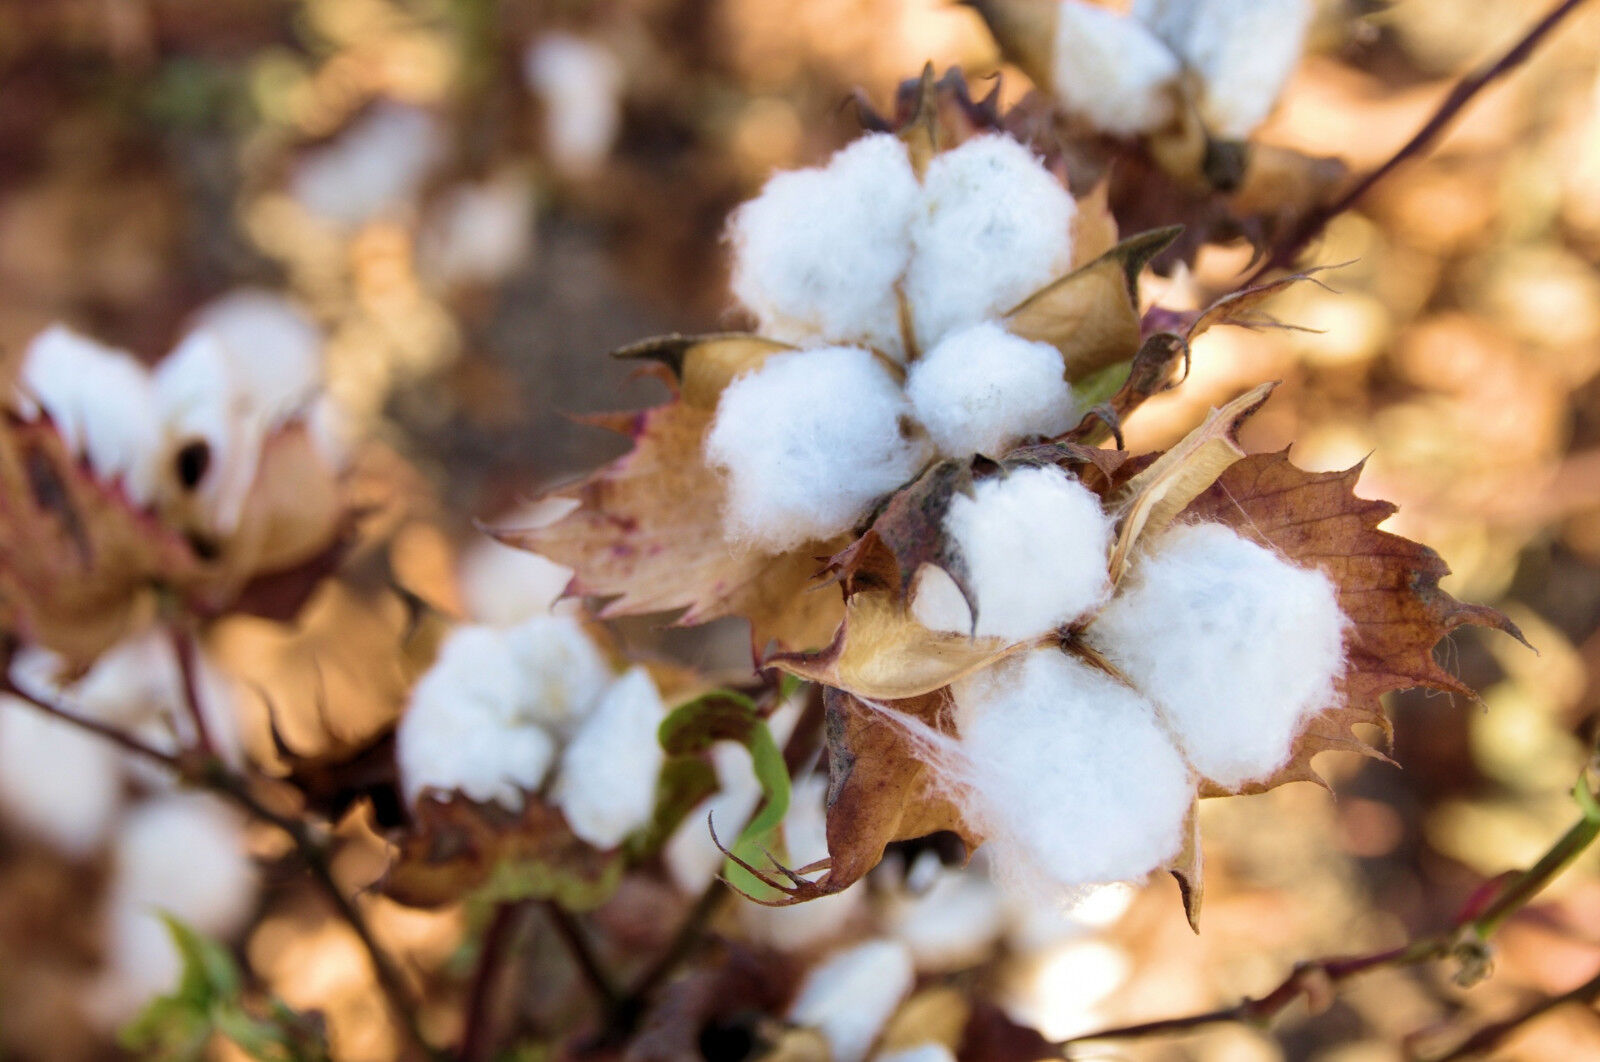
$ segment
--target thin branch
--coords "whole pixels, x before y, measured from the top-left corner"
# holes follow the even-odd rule
[[[493,1004],[501,970],[511,942],[528,906],[526,900],[496,904],[491,921],[485,931],[469,995],[458,1054],[459,1062],[475,1062],[488,1057],[493,1047]]]
[[[641,1003],[672,976],[681,964],[691,956],[704,937],[706,926],[731,893],[721,878],[714,878],[686,916],[666,949],[656,961],[642,973],[628,993],[628,999]]]
[[[1562,0],[1537,22],[1505,53],[1459,80],[1425,124],[1400,148],[1382,164],[1359,179],[1334,202],[1307,213],[1282,242],[1242,286],[1258,283],[1267,273],[1288,266],[1305,246],[1317,237],[1329,222],[1355,205],[1377,184],[1405,162],[1424,153],[1477,95],[1494,82],[1522,65],[1557,26],[1586,1]]]
[[[1566,993],[1550,997],[1509,1018],[1482,1027],[1461,1043],[1443,1055],[1434,1056],[1433,1062],[1455,1062],[1482,1054],[1495,1048],[1517,1030],[1554,1009],[1572,1003],[1592,1005],[1600,994],[1600,972],[1594,977]]]
[[[216,757],[217,750],[210,733],[196,678],[196,649],[192,633],[187,629],[175,624],[169,630],[180,673],[181,687],[184,703],[195,730],[196,744],[199,751],[208,756]]]
[[[20,688],[6,676],[0,674],[0,693],[8,694],[33,708],[108,741],[131,753],[183,774],[185,765],[181,757],[149,745],[141,739],[115,726],[79,713]]]
[[[553,925],[583,976],[601,1002],[607,1014],[614,1013],[622,1003],[624,998],[615,981],[595,953],[582,927],[573,915],[551,899],[543,903]]]

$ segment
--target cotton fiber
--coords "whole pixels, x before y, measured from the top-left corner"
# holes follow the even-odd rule
[[[1055,648],[1028,652],[954,685],[966,806],[994,848],[994,864],[1014,880],[1045,879],[1060,887],[1140,879],[1173,858],[1182,846],[1184,821],[1196,791],[1187,766],[1157,722],[1154,707],[1137,692]]]
[[[724,521],[728,538],[774,552],[840,534],[865,516],[874,502],[912,477],[928,455],[926,439],[907,432],[911,408],[894,377],[869,351],[854,348],[832,347],[771,356],[756,370],[738,378],[723,392],[704,448],[708,464],[726,473],[728,490]]]
[[[907,876],[906,894],[895,896],[887,906],[885,924],[910,950],[920,973],[949,973],[983,963],[1002,931],[1005,915],[999,890],[982,870],[942,868],[935,853],[924,852]],[[918,893],[911,894],[910,881],[929,870],[931,861],[932,881]]]
[[[1200,524],[1172,530],[1135,563],[1117,596],[1088,631],[1092,642],[1157,703],[1182,749],[1202,775],[1228,787],[1263,779],[1288,760],[1293,740],[1308,719],[1335,699],[1335,684],[1344,668],[1343,634],[1346,624],[1333,585],[1321,572],[1296,566],[1219,524]]]
[[[788,1019],[798,1025],[818,1029],[830,1044],[833,1062],[863,1062],[891,1016],[914,985],[913,959],[905,946],[896,940],[872,939],[830,957],[807,974],[789,1011]]]
[[[947,578],[920,578],[912,601],[913,616],[930,629],[1021,641],[1041,636],[1078,618],[1101,602],[1109,591],[1107,561],[1113,524],[1095,495],[1066,473],[1055,467],[1028,467],[978,481],[972,496],[953,496],[942,527],[965,563],[968,585],[976,599],[978,615],[975,632],[964,600]]]
[[[133,357],[81,336],[61,325],[52,325],[33,339],[25,352],[18,382],[20,410],[31,419],[41,410],[47,413],[69,451],[85,459],[96,477],[107,484],[120,480],[130,501],[141,506],[149,503],[154,487],[154,466],[160,445],[161,431],[149,375]]]
[[[564,752],[553,796],[576,836],[602,850],[615,847],[634,831],[647,823],[652,815],[657,781],[664,755],[656,736],[666,711],[647,670],[635,666],[608,689]]]
[[[910,252],[909,229],[921,193],[903,144],[890,134],[864,136],[834,155],[826,167],[779,173],[770,179],[759,196],[740,207],[731,218],[729,231],[734,253],[732,291],[760,320],[762,334],[792,342],[820,341],[864,345],[903,359],[899,305],[894,287],[908,266]]]
[[[443,129],[435,116],[420,108],[384,100],[373,107],[330,142],[306,153],[290,177],[290,193],[307,211],[335,224],[354,227],[401,207],[414,199],[447,149]]]
[[[1139,21],[1083,0],[1064,0],[1060,3],[1052,59],[1052,88],[1067,110],[1081,115],[1101,131],[1123,137],[1155,131],[1171,121],[1177,101],[1176,85],[1182,67],[1176,54]]]
[[[1071,268],[1071,223],[1077,208],[1070,194],[1024,145],[1005,135],[989,134],[976,137],[931,159],[924,177],[921,200],[911,224],[912,258],[904,280],[920,349],[929,350],[954,330],[1003,313]]]
[[[556,166],[569,175],[587,175],[605,161],[621,127],[624,72],[617,56],[600,44],[571,34],[556,32],[541,37],[530,46],[522,58],[525,83],[543,104],[543,137],[545,149]]]
[[[40,837],[70,858],[89,857],[105,838],[122,799],[121,755],[109,741],[53,717],[13,697],[0,696],[0,809],[11,822]]]
[[[1199,104],[1202,121],[1215,136],[1237,140],[1246,138],[1268,116],[1298,62],[1313,11],[1310,0],[1135,0],[1133,14],[1171,47],[1200,78],[1204,87]]]
[[[906,390],[917,417],[943,455],[956,458],[979,454],[998,458],[1019,441],[1030,436],[1052,436],[1065,431],[1077,421],[1077,407],[1070,385],[1065,381],[1063,357],[1053,345],[1018,338],[990,321],[951,334],[910,367]]]
[[[507,630],[503,637],[529,696],[520,699],[510,718],[517,723],[538,723],[561,737],[569,737],[613,681],[611,668],[580,622],[570,616],[534,616]]]
[[[403,790],[409,802],[415,802],[425,789],[460,793],[480,803],[497,802],[513,810],[521,808],[524,793],[539,788],[555,756],[555,741],[544,728],[519,715],[519,708],[540,694],[540,689],[529,682],[500,631],[485,627],[467,626],[456,629],[445,641],[432,668],[418,681],[397,729],[396,750]]]

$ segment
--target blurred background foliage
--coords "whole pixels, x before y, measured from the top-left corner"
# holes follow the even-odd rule
[[[409,589],[449,608],[448,561],[479,522],[616,453],[619,442],[567,415],[646,404],[660,392],[604,353],[641,335],[736,326],[725,284],[724,215],[777,168],[813,163],[856,133],[853,90],[886,108],[895,84],[932,62],[963,67],[974,84],[998,72],[1006,101],[1027,93],[971,11],[936,0],[243,0],[0,0],[0,349],[13,353],[50,321],[63,320],[154,361],[197,306],[241,285],[286,291],[326,330],[329,386],[387,451],[386,483],[406,498],[394,564]],[[1098,898],[1054,944],[991,968],[1018,1012],[1052,1036],[1206,1008],[1270,988],[1297,958],[1384,946],[1443,927],[1481,878],[1532,859],[1573,817],[1567,793],[1593,739],[1600,685],[1600,10],[1590,6],[1517,73],[1476,101],[1435,153],[1393,175],[1310,250],[1308,262],[1343,266],[1277,300],[1274,315],[1311,331],[1212,331],[1200,343],[1184,386],[1147,406],[1129,427],[1135,450],[1168,445],[1206,409],[1266,378],[1287,381],[1245,438],[1255,450],[1292,445],[1299,464],[1331,469],[1367,460],[1362,493],[1400,503],[1391,529],[1435,546],[1455,569],[1450,592],[1505,608],[1541,653],[1463,633],[1442,648],[1484,705],[1433,695],[1397,699],[1396,766],[1324,757],[1337,798],[1305,785],[1206,806],[1208,892],[1203,935],[1191,936],[1167,881]],[[1262,139],[1371,168],[1421,125],[1456,76],[1506,46],[1542,7],[1522,0],[1326,0],[1307,57]],[[1109,1051],[1107,1058],[1372,1062],[1400,1058],[1403,1037],[1463,1017],[1486,1019],[1589,978],[1600,965],[1600,866],[1592,852],[1503,936],[1494,979],[1467,992],[1429,971],[1381,972],[1354,984],[1320,1015],[1291,1012],[1277,1040],[1238,1026]],[[75,1000],[97,961],[93,904],[105,866],[72,864],[12,831],[0,832],[0,1056],[93,1059],[115,1050],[78,1019]],[[277,889],[243,948],[271,993],[326,1014],[337,1058],[388,1058],[395,1042],[354,940],[293,886]],[[373,898],[369,907],[384,941],[421,968],[447,968],[471,912],[414,913]],[[1568,1007],[1524,1031],[1503,1057],[1542,1059],[1600,1056],[1600,1017]],[[1170,305],[1197,305],[1237,284],[1252,251],[1218,246],[1155,291]],[[737,630],[667,639],[640,624],[631,636],[717,668],[743,663]],[[355,820],[336,872],[352,890],[371,882],[384,860],[380,843]],[[348,632],[403,620],[345,599],[319,602],[308,622]],[[246,672],[293,648],[247,631],[231,635]],[[453,1029],[457,1003],[443,995],[426,1007],[425,1026]]]

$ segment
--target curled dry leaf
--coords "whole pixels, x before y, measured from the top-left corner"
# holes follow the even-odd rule
[[[678,625],[692,625],[730,615],[748,618],[757,650],[775,640],[781,647],[798,649],[826,645],[844,612],[838,593],[824,589],[809,594],[822,558],[836,553],[845,543],[829,542],[774,556],[724,543],[721,513],[724,484],[702,459],[702,442],[712,420],[712,412],[681,399],[652,409],[599,421],[633,438],[634,450],[562,493],[579,504],[559,521],[533,530],[500,530],[496,536],[508,544],[538,552],[576,571],[570,592],[608,597],[601,618],[679,610]]]
[[[1234,464],[1184,510],[1183,518],[1223,523],[1243,536],[1275,549],[1292,562],[1322,570],[1334,584],[1341,609],[1351,622],[1346,638],[1348,669],[1338,684],[1335,704],[1313,718],[1297,740],[1292,759],[1273,776],[1235,791],[1207,782],[1202,795],[1263,791],[1294,780],[1321,781],[1310,762],[1317,753],[1333,749],[1382,755],[1351,730],[1359,723],[1375,727],[1388,737],[1393,729],[1379,699],[1385,692],[1422,686],[1472,697],[1474,693],[1434,661],[1433,648],[1446,635],[1465,624],[1492,627],[1525,642],[1515,625],[1496,609],[1458,602],[1438,586],[1450,569],[1430,548],[1378,529],[1378,525],[1397,510],[1391,503],[1359,498],[1354,492],[1360,465],[1343,472],[1311,473],[1292,466],[1285,453],[1251,455]]]
[[[150,516],[135,509],[118,486],[101,484],[67,450],[57,432],[45,421],[22,423],[7,416],[0,431],[0,621],[6,629],[26,641],[50,648],[76,667],[83,666],[130,631],[149,605],[147,590],[153,586],[188,584],[200,575],[201,563],[187,542]]]
[[[681,401],[698,409],[713,410],[723,390],[742,372],[758,369],[769,355],[793,349],[790,345],[749,333],[723,333],[693,336],[671,335],[648,339],[615,351],[612,356],[624,359],[647,359],[665,366],[678,383]]]

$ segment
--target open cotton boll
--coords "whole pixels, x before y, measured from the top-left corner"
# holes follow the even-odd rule
[[[927,441],[904,430],[912,409],[894,377],[869,351],[842,346],[773,355],[758,369],[737,378],[723,391],[704,447],[707,463],[727,474],[728,493],[723,525],[730,539],[774,552],[840,534],[862,518],[878,498],[901,485],[916,472],[927,456]]]
[[[552,799],[562,810],[575,835],[599,849],[614,848],[632,832],[645,824],[652,816],[657,781],[664,755],[658,740],[658,729],[665,715],[665,708],[647,670],[635,666],[611,685],[564,751]]]
[[[290,176],[290,193],[307,210],[333,223],[355,227],[395,208],[415,197],[445,152],[446,140],[438,118],[420,108],[384,100],[373,107],[329,143],[306,153]]]
[[[1004,928],[1005,912],[999,890],[983,871],[946,869],[938,866],[938,855],[926,851],[906,878],[917,878],[932,860],[933,880],[920,893],[895,896],[887,906],[885,924],[889,931],[909,948],[920,973],[948,973],[984,962]]]
[[[1094,494],[1058,467],[1030,467],[978,481],[973,494],[953,496],[942,527],[964,561],[978,610],[975,635],[1019,641],[1037,637],[1072,621],[1102,602],[1110,590],[1106,565],[1113,524]],[[966,603],[947,574],[925,568],[914,589],[912,612],[917,621],[933,630],[967,633],[973,629]]]
[[[1268,116],[1298,62],[1314,9],[1311,0],[1134,0],[1133,16],[1148,26],[1199,75],[1204,86],[1199,104],[1202,121],[1213,134],[1228,139],[1245,139]]]
[[[920,190],[903,144],[889,133],[862,137],[834,155],[826,167],[780,173],[769,180],[758,197],[742,205],[730,218],[729,235],[734,253],[732,289],[738,300],[760,318],[762,334],[790,342],[820,341],[860,344],[897,358],[904,357],[895,285],[907,268],[910,254],[909,231]]]
[[[976,453],[997,458],[1026,436],[1056,436],[1077,422],[1077,405],[1071,388],[1064,378],[1064,363],[1060,352],[1050,344],[1022,339],[989,321],[951,334],[916,361],[909,370],[906,391],[917,417],[943,455],[962,458]]]
[[[0,696],[0,812],[18,827],[40,837],[69,857],[82,858],[91,854],[105,838],[122,798],[121,755],[110,742],[52,717],[12,697]]]
[[[322,337],[314,322],[300,309],[280,294],[264,290],[240,289],[211,302],[197,313],[191,331],[209,331],[220,341],[240,402],[275,423],[303,409],[322,384]]]
[[[1229,788],[1264,778],[1288,761],[1293,740],[1307,720],[1335,699],[1335,683],[1344,670],[1343,634],[1346,624],[1333,585],[1321,572],[1296,566],[1217,523],[1174,528],[1136,561],[1117,596],[1088,630],[1089,639],[1155,702],[1190,761],[1205,776]]]
[[[151,998],[176,986],[182,963],[160,916],[164,912],[205,935],[227,936],[239,930],[255,907],[259,874],[246,852],[243,827],[235,816],[209,796],[177,792],[157,798],[132,811],[117,835],[113,874],[107,905],[108,963],[91,1001],[91,1008],[106,1024],[118,1024],[132,1016]]]
[[[953,150],[934,155],[924,175],[921,201],[911,223],[912,257],[904,280],[919,346],[926,351],[956,329],[1005,312],[1071,267],[1071,223],[1077,208],[1070,194],[1025,146],[1005,135],[989,134],[972,138]]]
[[[909,993],[914,983],[914,967],[910,951],[898,941],[876,938],[837,953],[809,971],[788,1011],[788,1019],[799,1026],[819,1029],[831,1047],[833,1062],[864,1062],[890,1017]]]
[[[451,189],[432,210],[418,240],[418,269],[434,283],[446,286],[461,284],[492,284],[508,276],[531,256],[534,234],[534,192],[527,178],[513,173],[505,173],[482,182],[464,182]]]
[[[1084,117],[1101,131],[1122,137],[1158,130],[1172,119],[1177,98],[1174,88],[1182,65],[1170,48],[1139,21],[1083,0],[1065,0],[1059,5],[1052,57],[1052,88],[1067,110]]]
[[[555,756],[555,740],[542,728],[518,710],[542,692],[529,682],[500,631],[485,627],[459,627],[445,641],[433,666],[416,684],[396,732],[396,752],[403,792],[414,803],[424,790],[457,791],[480,803],[496,802],[513,809],[522,807],[524,793],[539,788]]]
[[[539,37],[524,52],[522,68],[525,83],[543,105],[543,142],[554,165],[570,175],[583,175],[597,168],[611,150],[622,122],[621,96],[625,73],[617,57],[601,44],[570,34],[558,32]]]
[[[84,458],[97,478],[108,483],[120,480],[129,500],[141,506],[150,501],[154,486],[154,466],[159,457],[161,430],[150,375],[132,355],[109,348],[57,324],[35,336],[25,351],[17,383],[19,411],[31,419],[42,409],[48,415],[69,451]]]
[[[610,666],[579,620],[568,616],[533,616],[504,631],[503,638],[526,688],[536,694],[522,699],[511,719],[539,723],[562,737],[568,737],[606,693],[614,677]]]
[[[1196,792],[1188,767],[1158,723],[1154,707],[1135,691],[1056,649],[1030,651],[954,684],[961,761],[954,768],[964,805],[989,840],[994,866],[1004,883],[1047,881],[1059,887],[1140,879],[1173,858],[1182,846],[1184,821]]]

